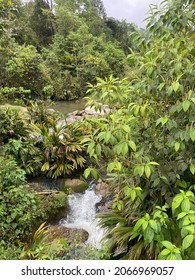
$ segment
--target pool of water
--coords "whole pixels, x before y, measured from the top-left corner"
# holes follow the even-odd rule
[[[56,102],[54,103],[56,104],[52,105],[52,109],[53,109],[61,113],[62,114],[67,115],[67,114],[77,110],[79,110],[79,111],[84,109],[85,107],[86,101],[83,99],[75,101],[62,101]]]

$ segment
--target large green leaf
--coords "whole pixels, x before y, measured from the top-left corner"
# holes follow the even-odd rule
[[[183,239],[182,244],[182,249],[185,250],[189,248],[192,244],[194,240],[194,235],[190,234],[191,235],[188,235]]]

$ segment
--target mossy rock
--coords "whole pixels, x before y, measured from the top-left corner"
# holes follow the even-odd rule
[[[49,226],[47,232],[47,242],[52,242],[52,241],[57,239],[64,238],[69,245],[73,244],[74,243],[83,243],[87,241],[89,234],[85,230],[81,229],[77,229],[69,228],[62,226]]]
[[[66,194],[68,189],[71,191],[69,192],[77,193],[81,193],[85,191],[88,187],[87,181],[86,183],[84,180],[78,179],[64,179],[66,180],[61,180],[60,185],[60,190],[65,192]]]
[[[53,222],[55,222],[61,219],[62,218],[66,217],[67,211],[67,195],[63,192],[62,191],[57,193],[52,193],[48,195],[44,194],[45,193],[37,195],[38,207],[39,207],[40,215],[40,219],[44,221]]]

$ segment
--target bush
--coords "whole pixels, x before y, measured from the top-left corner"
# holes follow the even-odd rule
[[[30,234],[32,230],[33,221],[35,220],[35,215],[37,208],[36,200],[34,195],[26,185],[25,176],[25,172],[19,168],[17,166],[13,159],[10,158],[0,157],[0,218],[1,222],[0,227],[0,237],[1,241],[7,242],[11,242],[17,244],[18,240],[23,240],[26,236]]]
[[[21,111],[19,107],[5,106],[0,106],[0,143],[6,143],[11,138],[15,138],[17,139],[27,134],[27,129],[26,124],[22,115]]]

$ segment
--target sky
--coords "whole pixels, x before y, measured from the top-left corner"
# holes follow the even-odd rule
[[[149,10],[149,5],[152,4],[158,4],[158,5],[163,1],[161,0],[102,0],[107,13],[108,18],[109,17],[113,17],[120,20],[124,19],[125,20],[130,23],[134,23],[140,27],[145,27],[146,23],[142,21],[147,17],[147,13]]]

